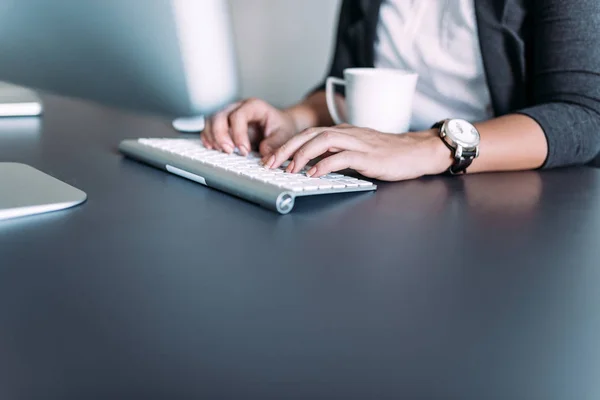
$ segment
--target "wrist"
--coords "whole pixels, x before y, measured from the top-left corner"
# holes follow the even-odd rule
[[[438,129],[430,129],[419,133],[424,137],[424,145],[430,167],[427,175],[437,175],[446,172],[452,165],[454,161],[452,151],[448,148],[440,137]]]
[[[318,91],[308,96],[300,103],[283,111],[291,116],[297,133],[309,128],[319,126],[328,126],[333,123],[327,107],[325,92],[323,91]],[[343,102],[344,98],[338,94],[337,96],[338,100]]]
[[[311,106],[303,103],[298,104],[282,111],[289,119],[293,127],[295,135],[296,134],[304,130],[317,125],[318,119],[316,113]]]

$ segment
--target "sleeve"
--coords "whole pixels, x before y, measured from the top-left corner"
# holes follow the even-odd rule
[[[548,168],[587,163],[600,153],[600,28],[600,3],[596,0],[535,0],[531,15],[533,25],[532,34],[533,56],[530,75],[532,80],[533,105],[516,112],[531,117],[542,127],[548,143],[548,156],[542,168]]]

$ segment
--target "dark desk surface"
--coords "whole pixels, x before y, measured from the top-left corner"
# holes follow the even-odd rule
[[[377,193],[300,200],[292,215],[281,216],[251,204],[123,158],[114,150],[122,138],[176,135],[164,121],[132,116],[78,102],[48,98],[46,115],[38,128],[30,121],[0,121],[0,160],[26,162],[88,192],[89,201],[74,210],[0,223],[0,399],[34,399],[201,398],[270,399],[600,399],[600,170],[590,168],[432,179],[381,185]]]

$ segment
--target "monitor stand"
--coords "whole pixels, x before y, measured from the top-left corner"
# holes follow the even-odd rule
[[[202,132],[205,126],[205,120],[203,116],[198,116],[196,117],[192,117],[180,118],[176,119],[172,122],[173,128],[182,133],[197,133]]]
[[[54,178],[30,166],[24,164],[8,162],[0,162],[0,221],[14,218],[60,210],[75,206],[84,202],[87,196],[84,192]],[[38,96],[32,90],[0,82],[0,117],[7,117],[2,119],[22,122],[30,118],[9,118],[12,117],[38,117],[42,112],[42,103]]]
[[[28,165],[17,163],[0,163],[0,221],[2,220],[66,209],[83,203],[87,197],[85,193]]]

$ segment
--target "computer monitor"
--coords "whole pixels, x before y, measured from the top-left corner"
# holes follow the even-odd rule
[[[195,116],[212,113],[236,98],[238,91],[237,64],[227,0],[109,0],[93,1],[71,0],[0,0],[0,80],[67,96],[83,98],[119,107],[173,117]]]
[[[195,117],[188,121],[196,123],[199,116],[212,113],[236,98],[238,85],[233,39],[227,0],[0,0],[0,80],[67,96],[84,98],[118,107],[173,117]],[[0,219],[46,212],[73,206],[85,202],[86,194],[26,165],[0,162]]]

